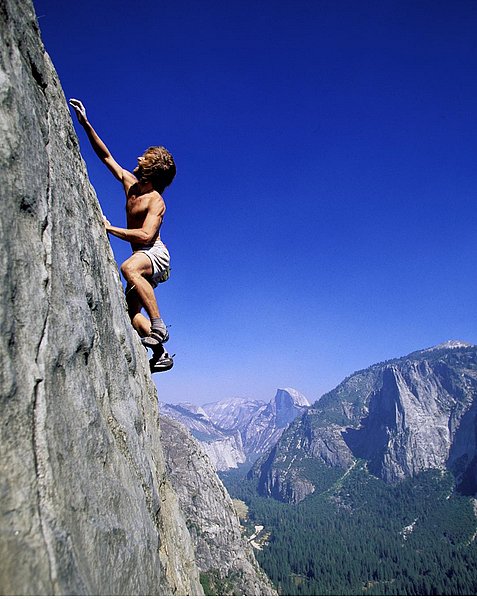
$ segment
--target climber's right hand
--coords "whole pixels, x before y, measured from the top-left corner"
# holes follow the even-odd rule
[[[73,107],[77,116],[78,120],[81,125],[87,124],[86,110],[84,106],[81,101],[73,98],[69,100],[69,104]]]

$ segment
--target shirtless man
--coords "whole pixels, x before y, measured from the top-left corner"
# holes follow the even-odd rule
[[[133,252],[132,256],[121,265],[121,271],[127,283],[126,294],[129,315],[133,326],[140,336],[144,346],[152,348],[153,354],[150,364],[152,373],[168,370],[174,365],[172,359],[164,350],[163,345],[170,337],[160,314],[154,292],[155,285],[168,279],[170,258],[168,250],[160,238],[160,229],[163,222],[166,207],[161,194],[172,181],[176,172],[174,160],[168,151],[162,147],[151,147],[138,158],[138,164],[132,173],[121,167],[115,160],[104,143],[99,137],[87,119],[85,108],[79,100],[71,99],[70,104],[75,110],[78,120],[84,129],[95,152],[116,178],[122,182],[126,196],[127,229],[116,227],[104,218],[105,227],[107,232],[123,240],[130,242]],[[149,319],[141,313],[142,307],[147,312]]]

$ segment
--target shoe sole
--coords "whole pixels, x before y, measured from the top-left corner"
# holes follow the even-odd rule
[[[172,369],[173,365],[174,365],[172,361],[170,362],[172,363],[168,364],[159,366],[155,365],[154,366],[150,365],[150,369],[151,373],[155,373],[164,372],[169,370]]]

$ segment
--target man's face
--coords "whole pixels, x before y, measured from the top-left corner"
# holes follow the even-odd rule
[[[133,172],[135,176],[139,179],[141,177],[142,171],[142,161],[145,159],[143,158],[145,157],[141,156],[137,158],[138,164],[134,169]]]

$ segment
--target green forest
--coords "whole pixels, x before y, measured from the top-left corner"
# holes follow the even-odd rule
[[[455,493],[452,474],[436,471],[428,471],[398,484],[390,485],[368,473],[365,463],[357,463],[353,469],[323,492],[313,494],[296,506],[259,496],[256,490],[256,480],[248,480],[239,472],[222,473],[222,478],[232,497],[243,500],[249,507],[245,530],[251,533],[255,524],[263,525],[269,535],[261,550],[255,550],[256,557],[281,595],[475,595],[477,591],[477,520],[474,509],[475,500]]]

